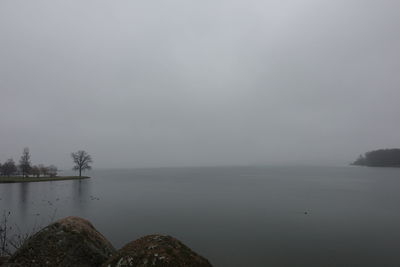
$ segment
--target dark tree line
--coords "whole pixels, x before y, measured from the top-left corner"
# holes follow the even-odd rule
[[[354,162],[353,161],[353,165],[365,166],[378,167],[400,167],[400,149],[395,148],[397,149],[382,149],[371,151],[368,152],[363,155],[360,155],[358,159]]]
[[[9,176],[14,175],[17,171],[17,167],[13,159],[9,159],[3,164],[0,163],[0,174],[5,176]]]
[[[24,148],[23,152],[18,164],[17,166],[12,158],[9,159],[3,164],[0,163],[0,175],[4,176],[8,176],[8,177],[16,175],[20,175],[24,177],[28,177],[31,175],[36,177],[45,176],[49,177],[53,177],[57,176],[58,170],[56,166],[52,165],[48,166],[44,166],[43,164],[36,165],[32,165],[31,160],[30,161],[31,156],[28,148]]]

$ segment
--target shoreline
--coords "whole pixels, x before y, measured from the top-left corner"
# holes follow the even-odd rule
[[[71,180],[81,180],[91,178],[87,176],[80,176],[82,177],[76,176],[67,176],[47,177],[26,177],[14,176],[6,177],[0,176],[0,184],[3,183],[19,183],[38,182],[56,181]]]

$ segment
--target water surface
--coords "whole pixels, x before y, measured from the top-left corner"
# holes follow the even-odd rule
[[[147,169],[95,170],[88,174],[93,178],[80,181],[66,181],[12,184],[0,184],[0,211],[10,211],[12,223],[18,225],[21,232],[69,215],[80,216],[88,219],[118,248],[128,242],[146,234],[159,233],[172,235],[208,259],[216,266],[353,266],[400,266],[400,180],[400,169],[390,168],[338,167],[204,167],[200,168],[169,168]]]

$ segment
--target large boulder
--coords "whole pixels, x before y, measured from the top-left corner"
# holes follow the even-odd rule
[[[0,256],[0,266],[1,266],[7,262],[8,258],[9,257],[4,256]]]
[[[208,267],[212,266],[207,260],[194,252],[192,250],[176,239],[169,236],[159,235],[148,235],[127,244],[121,249],[102,266],[107,267],[120,267],[125,266],[148,267]]]
[[[39,231],[27,240],[12,256],[8,261],[7,266],[57,266],[61,267],[74,266],[100,266],[116,251],[111,244],[102,234],[97,231],[89,221],[76,217],[67,217],[56,222]]]

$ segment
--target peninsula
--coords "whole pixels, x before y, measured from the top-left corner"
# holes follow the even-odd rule
[[[18,165],[10,158],[2,164],[0,162],[0,183],[15,183],[38,182],[50,181],[71,180],[77,180],[91,178],[87,176],[82,176],[83,171],[91,169],[92,158],[86,151],[80,150],[74,153],[71,153],[74,165],[73,169],[79,172],[79,176],[58,176],[58,169],[55,165],[46,166],[42,164],[32,165],[31,160],[31,155],[28,147],[24,148],[24,149]]]
[[[382,149],[371,151],[368,152],[363,155],[360,155],[358,159],[351,164],[354,165],[362,166],[377,167],[400,167],[400,149],[398,148],[394,148],[390,149]]]
[[[65,176],[45,177],[33,177],[13,176],[7,177],[5,176],[0,176],[0,183],[17,183],[36,182],[54,181],[67,180],[78,180],[90,178],[91,177],[85,176],[80,176],[82,177],[76,176]]]

